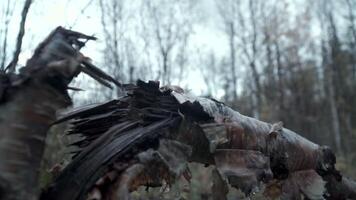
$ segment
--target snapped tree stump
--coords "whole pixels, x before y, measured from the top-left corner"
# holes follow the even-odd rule
[[[109,86],[109,82],[116,82],[107,75],[90,63],[89,59],[79,52],[80,48],[85,44],[82,40],[92,40],[96,38],[58,27],[38,46],[32,58],[28,60],[26,66],[20,69],[19,73],[6,73],[0,70],[0,172],[0,199],[38,199],[39,194],[38,179],[40,165],[44,150],[46,134],[51,125],[56,119],[56,111],[71,105],[71,100],[67,92],[68,85],[75,76],[81,72],[88,74],[101,83]]]

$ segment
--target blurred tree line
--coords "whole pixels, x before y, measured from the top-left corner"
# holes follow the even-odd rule
[[[133,1],[98,0],[101,13],[101,23],[105,38],[104,63],[116,78],[125,82],[134,82],[137,78],[159,80],[164,84],[180,84],[192,70],[198,69],[198,76],[202,76],[207,88],[204,95],[216,97],[217,91],[222,90],[221,100],[243,113],[270,122],[283,121],[285,126],[318,143],[332,146],[339,155],[347,157],[350,161],[355,160],[356,112],[356,26],[355,18],[356,12],[356,0],[332,0],[306,1],[272,0],[266,1],[242,0],[212,1],[215,16],[205,16],[200,13],[202,5],[210,1],[186,0]],[[226,42],[226,50],[222,56],[210,49],[195,45],[193,37],[196,29],[206,18],[216,18],[217,28]],[[194,79],[183,87],[195,84]]]
[[[201,6],[210,1],[177,0],[137,1],[132,6],[132,1],[98,0],[101,13],[101,23],[105,38],[104,65],[122,82],[132,82],[138,78],[159,80],[164,84],[181,84],[192,70],[198,70],[198,76],[202,76],[206,86],[206,90],[203,95],[217,97],[242,113],[270,122],[283,121],[285,126],[301,134],[305,137],[319,144],[331,146],[345,163],[344,170],[349,170],[350,176],[356,176],[351,166],[356,166],[355,140],[356,134],[356,85],[356,0],[329,0],[307,1],[271,0],[267,1],[241,0],[212,1],[213,16],[207,16],[201,13]],[[212,49],[195,45],[194,40],[195,32],[207,18],[216,18],[216,27],[220,32],[220,37],[224,38],[226,48],[222,56]],[[195,84],[194,79],[182,86],[188,88]],[[109,92],[108,99],[116,95]],[[222,90],[222,95],[217,94]]]
[[[203,95],[217,98],[242,113],[269,122],[283,121],[284,126],[297,132],[316,143],[332,146],[346,166],[338,166],[349,171],[349,175],[356,177],[356,172],[349,166],[356,166],[356,16],[356,0],[318,0],[312,1],[270,0],[266,1],[250,0],[153,0],[89,0],[84,2],[79,14],[95,15],[99,24],[93,29],[100,29],[103,49],[97,53],[103,56],[98,65],[122,82],[133,82],[139,78],[145,80],[160,80],[162,84],[170,84],[181,85],[188,89],[196,84],[194,77],[202,79],[206,88]],[[9,28],[14,15],[15,1],[6,0],[3,4],[0,20],[2,25],[0,31],[0,68],[4,68],[8,62]],[[72,95],[82,104],[114,98],[121,91],[110,91],[94,85],[93,91],[85,95],[78,93]],[[218,42],[226,48],[221,52],[197,43],[198,33],[208,29],[203,28],[213,22],[220,39],[212,42],[212,47]],[[74,84],[81,86],[88,84],[85,79],[81,79]],[[39,9],[42,0],[35,0],[33,9]],[[88,6],[98,12],[94,13],[85,13]],[[55,160],[63,157],[63,151],[57,151],[61,154]]]

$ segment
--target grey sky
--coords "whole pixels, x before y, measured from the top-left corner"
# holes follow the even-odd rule
[[[102,60],[102,55],[100,52],[103,48],[103,43],[100,39],[103,38],[102,34],[102,30],[100,22],[100,11],[95,1],[87,6],[91,0],[65,0],[61,1],[55,0],[46,0],[48,1],[36,0],[31,7],[26,25],[26,34],[24,38],[23,51],[20,57],[19,63],[23,65],[31,55],[33,49],[51,30],[60,25],[67,27],[71,27],[75,30],[89,34],[93,34],[98,37],[99,41],[89,43],[84,52],[94,60],[99,66]],[[219,22],[218,14],[215,8],[215,4],[214,0],[199,0],[196,11],[199,17],[195,20],[194,31],[189,43],[195,48],[199,48],[205,51],[214,51],[215,55],[222,56],[225,54],[227,44]],[[191,66],[188,76],[183,78],[181,85],[184,87],[188,87],[196,94],[201,94],[205,92],[206,88],[203,80],[197,67]],[[23,0],[18,0],[16,4],[13,17],[10,28],[10,45],[9,52],[11,54],[17,32]],[[81,86],[88,90],[93,89],[86,84]],[[0,4],[2,8],[7,1],[2,0]],[[223,91],[216,95],[221,96]],[[78,78],[83,80],[83,77]]]

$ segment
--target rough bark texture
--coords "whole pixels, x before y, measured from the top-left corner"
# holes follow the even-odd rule
[[[38,171],[43,152],[46,132],[55,119],[56,111],[71,103],[67,93],[68,85],[75,75],[83,71],[102,84],[111,87],[110,82],[122,87],[127,93],[119,99],[78,109],[64,115],[57,123],[70,120],[72,125],[68,133],[81,135],[82,139],[72,144],[79,147],[71,162],[48,189],[42,193],[41,199],[64,199],[71,200],[94,199],[130,199],[130,192],[142,185],[153,186],[169,185],[182,176],[189,180],[191,176],[187,166],[187,162],[197,162],[209,165],[215,165],[213,190],[219,190],[214,199],[224,199],[227,193],[227,183],[241,190],[247,195],[253,194],[262,184],[266,185],[265,196],[287,199],[355,199],[356,183],[341,175],[335,168],[336,158],[330,148],[312,143],[294,132],[283,127],[282,123],[270,124],[242,115],[223,104],[213,99],[189,96],[179,87],[160,87],[158,82],[151,81],[147,83],[140,81],[135,85],[122,85],[91,64],[79,51],[84,44],[80,39],[96,39],[91,37],[59,27],[37,48],[33,56],[19,74],[0,74],[0,195],[0,199],[38,199]]]
[[[0,155],[1,161],[0,165],[1,177],[1,199],[37,199],[38,190],[37,186],[38,182],[38,175],[45,143],[46,133],[51,124],[55,121],[56,111],[70,105],[70,100],[50,86],[39,80],[32,80],[27,82],[26,86],[23,86],[16,90],[14,95],[10,97],[6,103],[2,103],[0,107],[0,128],[1,132],[0,139]]]
[[[82,55],[78,50],[85,44],[78,39],[83,39],[87,40],[95,38],[71,31],[59,27],[52,32],[46,40],[38,46],[33,56],[21,70],[19,74],[9,73],[0,73],[0,80],[0,172],[0,199],[38,199],[39,192],[38,183],[39,170],[44,148],[46,135],[47,131],[56,118],[56,111],[64,108],[72,103],[67,93],[67,86],[73,78],[84,69],[83,63],[88,65],[88,59]],[[94,66],[85,67],[85,69],[100,77],[101,73],[93,72]]]
[[[334,155],[328,147],[318,145],[283,127],[283,123],[270,124],[242,115],[223,104],[213,99],[193,97],[186,94],[178,87],[167,87],[159,88],[159,83],[138,81],[136,85],[124,85],[127,95],[119,99],[98,105],[89,106],[66,114],[59,122],[71,120],[72,126],[68,133],[81,135],[83,139],[73,144],[79,147],[79,151],[74,155],[74,159],[42,196],[42,199],[67,199],[72,200],[93,199],[93,195],[98,196],[102,199],[130,199],[129,192],[136,189],[139,185],[160,186],[165,183],[169,184],[181,176],[190,177],[186,162],[197,162],[210,165],[215,165],[213,189],[219,188],[224,190],[216,194],[216,199],[224,199],[226,194],[226,183],[240,189],[247,195],[252,194],[259,189],[262,184],[267,184],[265,195],[285,199],[299,199],[303,197],[310,199],[339,199],[354,198],[354,183],[344,177],[334,168],[336,160]],[[113,198],[112,191],[117,195]]]

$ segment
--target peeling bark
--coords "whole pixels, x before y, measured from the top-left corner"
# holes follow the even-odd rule
[[[132,165],[144,165],[143,174],[136,174],[128,180],[135,182],[130,191],[141,185],[160,186],[165,182],[169,184],[179,176],[189,177],[189,173],[184,167],[187,162],[196,162],[216,166],[214,188],[226,189],[226,182],[250,195],[259,189],[261,185],[267,184],[265,195],[269,196],[274,195],[286,199],[296,199],[304,197],[310,199],[331,199],[342,194],[341,199],[352,198],[355,190],[353,182],[341,176],[334,166],[336,161],[334,154],[328,147],[318,145],[283,127],[283,123],[270,124],[240,114],[222,103],[212,99],[189,96],[182,91],[171,87],[160,88],[157,82],[146,82],[138,81],[136,85],[124,85],[128,96],[103,104],[88,107],[67,113],[58,122],[70,120],[73,126],[68,133],[81,135],[83,139],[73,144],[79,147],[79,151],[71,163],[43,195],[41,199],[62,199],[77,200],[86,199],[88,192],[93,190],[96,181],[101,180],[109,173],[115,172],[121,176],[126,174]],[[214,197],[223,199],[227,192],[222,191]],[[115,181],[109,180],[106,185],[113,185]],[[101,190],[104,199],[109,195]],[[336,189],[330,185],[339,185]],[[163,141],[170,141],[169,145]]]
[[[213,185],[212,186],[212,196],[213,200],[227,200],[227,197],[226,197],[229,191],[228,185],[226,181],[222,178],[221,174],[216,170],[218,169],[214,169],[212,172]]]
[[[67,92],[67,86],[73,78],[84,69],[106,81],[98,71],[92,72],[97,68],[94,66],[83,66],[89,64],[89,60],[78,51],[85,44],[78,39],[96,39],[77,32],[71,31],[58,27],[37,48],[32,58],[27,62],[26,66],[21,69],[19,74],[9,73],[0,75],[0,128],[1,132],[0,137],[0,198],[5,200],[10,199],[38,199],[39,194],[38,179],[40,165],[44,149],[46,134],[48,130],[56,118],[56,112],[66,107],[72,103]]]

